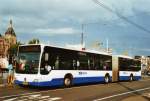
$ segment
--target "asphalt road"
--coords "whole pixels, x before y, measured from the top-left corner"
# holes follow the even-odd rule
[[[47,101],[150,101],[150,76],[139,81],[127,82],[121,82],[105,84],[100,84],[84,85],[76,86],[69,88],[37,88],[21,87],[17,86],[9,87],[0,87],[0,101],[4,100],[5,101]]]

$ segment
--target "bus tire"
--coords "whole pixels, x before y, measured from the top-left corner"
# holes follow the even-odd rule
[[[71,87],[72,83],[72,81],[71,77],[65,77],[64,80],[64,86],[67,87]]]
[[[133,81],[134,79],[133,74],[131,74],[130,77],[130,81]]]
[[[106,84],[109,83],[110,79],[109,74],[106,74],[104,80],[104,81]]]

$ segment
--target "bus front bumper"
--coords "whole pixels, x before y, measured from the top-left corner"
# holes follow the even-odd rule
[[[55,86],[59,86],[63,85],[63,79],[55,79],[51,81],[38,82],[38,81],[29,82],[25,82],[17,80],[14,81],[16,85],[20,85],[29,86],[33,86],[44,87],[53,86],[51,87]]]
[[[30,86],[39,86],[39,82],[25,82],[16,80],[13,82],[17,85]]]

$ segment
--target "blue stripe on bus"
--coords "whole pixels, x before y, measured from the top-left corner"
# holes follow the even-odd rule
[[[120,75],[119,80],[130,80],[130,76],[121,76]],[[141,76],[134,76],[133,79],[136,80],[140,80],[141,78]]]
[[[38,86],[42,87],[47,86],[62,86],[64,83],[64,78],[56,78],[58,79],[53,79],[52,81],[38,82],[29,82],[28,84],[32,86]],[[104,77],[80,77],[78,78],[74,78],[73,80],[73,84],[77,84],[88,83],[93,83],[104,82]],[[129,80],[130,79],[129,76],[120,76],[120,78],[118,79],[123,80]],[[15,80],[15,84],[21,85],[24,83],[21,81]],[[137,80],[141,79],[141,76],[134,76],[134,80]],[[112,81],[112,77],[111,76],[110,81]]]
[[[104,77],[81,77],[77,78],[74,78],[73,81],[74,84],[89,83],[93,83],[94,82],[95,83],[100,82],[104,82]],[[110,79],[111,79],[111,78],[110,77]]]
[[[60,86],[64,84],[64,78],[56,78],[58,79],[53,79],[52,81],[38,82],[28,82],[28,85],[35,86],[42,86],[40,87],[45,86]],[[73,84],[78,84],[87,83],[91,83],[104,82],[104,77],[80,77],[78,78],[74,78],[73,80]],[[15,84],[21,85],[24,83],[21,81],[15,80]],[[113,78],[110,78],[110,82],[111,80]]]

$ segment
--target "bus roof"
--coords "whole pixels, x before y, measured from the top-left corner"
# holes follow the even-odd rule
[[[57,46],[52,45],[38,44],[28,44],[24,45],[19,45],[22,46],[34,46],[39,45],[45,47],[45,46],[57,48],[65,49],[74,51],[87,52],[87,53],[100,54],[105,55],[112,56],[112,55],[106,52],[94,50],[86,49],[85,50],[79,49],[73,49],[65,47]]]
[[[130,59],[134,59],[132,57],[124,55],[114,55],[117,57]]]

